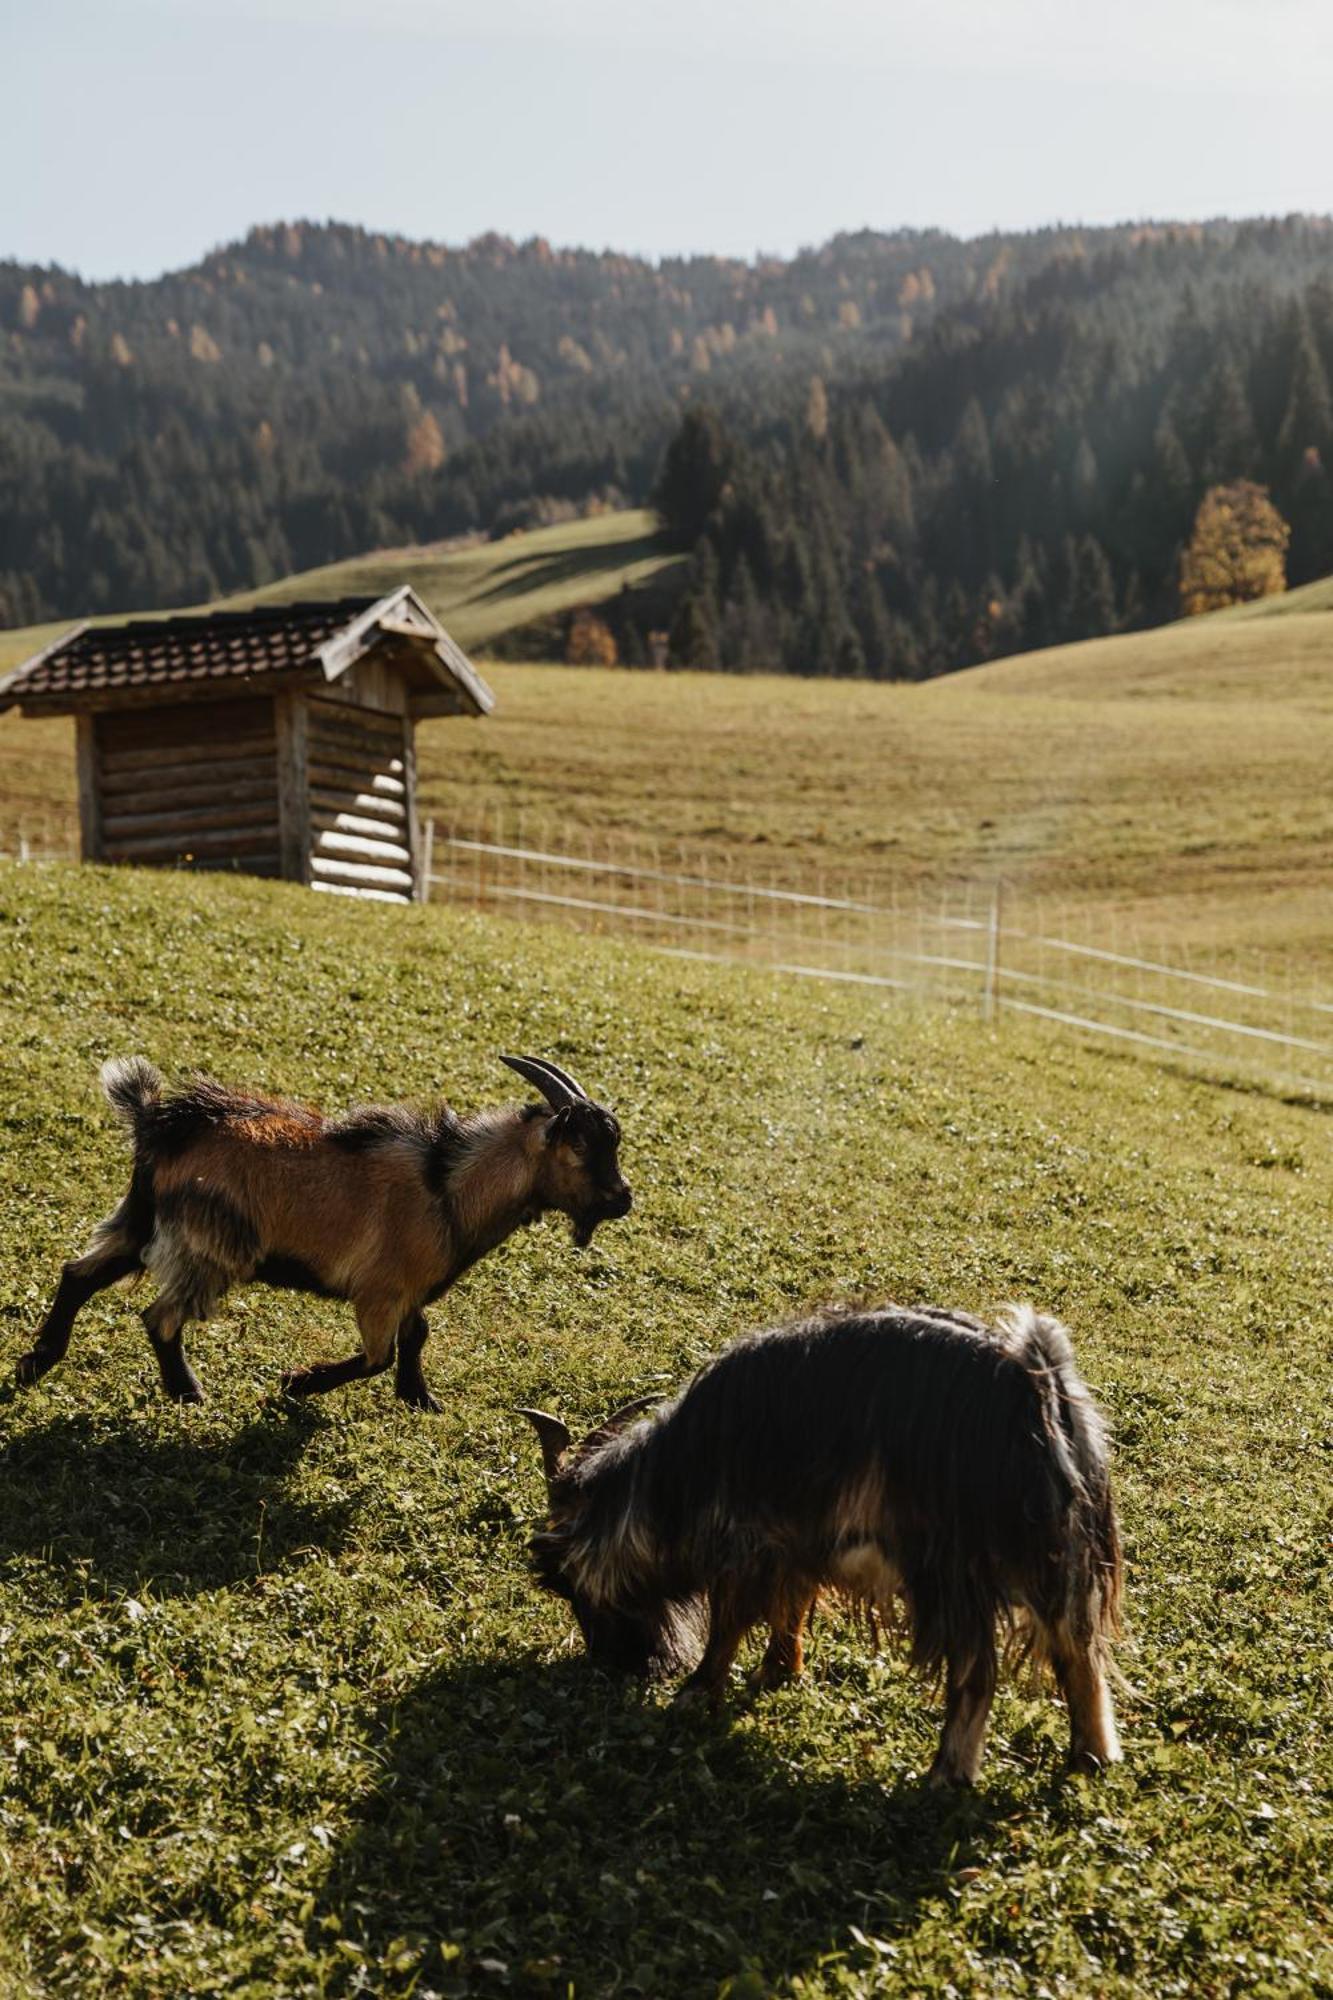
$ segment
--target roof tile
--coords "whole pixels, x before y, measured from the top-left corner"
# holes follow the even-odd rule
[[[318,650],[379,600],[371,597],[352,597],[329,602],[268,605],[246,610],[133,621],[116,627],[84,628],[37,659],[27,671],[13,678],[6,691],[12,699],[71,696],[77,693],[258,675],[310,663]]]

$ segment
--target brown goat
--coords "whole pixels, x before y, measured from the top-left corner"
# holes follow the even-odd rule
[[[143,1316],[167,1394],[182,1404],[201,1402],[204,1394],[182,1350],[185,1322],[208,1319],[229,1288],[252,1281],[348,1300],[355,1310],[362,1352],[343,1361],[287,1371],[282,1386],[293,1395],[308,1396],[385,1371],[396,1352],[396,1395],[413,1406],[437,1410],[422,1373],[421,1354],[428,1330],[424,1308],[519,1227],[554,1209],[572,1217],[575,1243],[584,1248],[600,1222],[629,1212],[632,1195],[618,1168],[619,1123],[560,1067],[543,1059],[504,1055],[501,1060],[541,1091],[545,1103],[480,1112],[460,1120],[446,1105],[422,1112],[406,1106],[367,1107],[333,1120],[303,1105],[237,1093],[205,1078],[164,1099],[159,1073],[142,1057],[111,1061],[100,1072],[107,1099],[134,1134],[134,1162],[129,1191],[83,1254],[65,1265],[53,1304],[16,1373],[19,1385],[34,1383],[65,1356],[77,1312],[97,1291],[147,1270],[158,1282],[159,1294]]]

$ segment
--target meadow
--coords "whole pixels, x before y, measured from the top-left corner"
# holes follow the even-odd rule
[[[406,1412],[382,1380],[297,1408],[276,1397],[280,1366],[349,1349],[342,1308],[255,1289],[191,1340],[210,1403],[185,1413],[163,1404],[132,1297],[108,1293],[84,1313],[67,1363],[26,1395],[0,1387],[0,1990],[7,1995],[574,1995],[812,2000],[878,1994],[1316,1995],[1333,1993],[1333,1652],[1329,1633],[1331,1173],[1326,1115],[1007,1025],[1002,1030],[434,908],[345,907],[280,884],[0,864],[1,1371],[25,1348],[63,1257],[123,1189],[126,1156],[95,1088],[99,1060],[131,1050],[325,1101],[446,1092],[465,1108],[508,1095],[499,1048],[552,1054],[617,1107],[637,1208],[580,1257],[554,1220],[515,1239],[434,1310],[427,1365],[443,1414]],[[627,1396],[672,1385],[730,1335],[819,1299],[889,1296],[987,1310],[1016,1295],[1063,1313],[1112,1423],[1128,1563],[1126,1766],[1099,1780],[1062,1780],[1063,1720],[1054,1699],[1006,1682],[978,1792],[957,1798],[922,1790],[937,1714],[900,1662],[833,1610],[821,1615],[802,1684],[709,1718],[599,1678],[572,1643],[566,1610],[529,1587],[523,1547],[543,1502],[536,1452],[513,1406],[536,1402],[586,1426]]]
[[[499,705],[487,720],[428,722],[419,731],[422,810],[467,832],[522,809],[530,826],[560,844],[609,834],[719,858],[735,875],[808,884],[820,873],[881,895],[893,884],[1008,882],[1017,896],[1049,902],[1048,929],[1128,927],[1155,948],[1262,973],[1262,954],[1281,954],[1283,973],[1328,985],[1333,955],[1324,906],[1333,812],[1326,751],[1333,714],[1333,623],[1325,612],[1219,616],[996,662],[919,686],[505,664],[484,659],[485,640],[654,571],[664,560],[646,514],[621,514],[442,553],[394,552],[290,580],[266,596],[374,591],[412,580],[465,644],[478,646]],[[64,721],[34,722],[0,716],[0,850],[51,825],[66,842],[74,838],[72,728]],[[53,634],[46,630],[0,634],[0,672]]]

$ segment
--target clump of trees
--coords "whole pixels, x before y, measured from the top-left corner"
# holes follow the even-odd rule
[[[1191,536],[1182,558],[1180,580],[1180,606],[1185,615],[1197,615],[1283,592],[1286,587],[1285,561],[1292,531],[1273,505],[1266,489],[1250,480],[1239,480],[1209,489],[1200,504]]]

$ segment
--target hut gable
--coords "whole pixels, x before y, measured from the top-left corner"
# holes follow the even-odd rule
[[[137,621],[114,627],[78,626],[0,681],[0,711],[16,704],[26,715],[72,714],[76,717],[83,858],[196,868],[226,868],[298,880],[327,891],[405,900],[423,893],[415,798],[414,722],[422,716],[488,713],[494,699],[484,680],[409,585],[380,599],[355,598]]]

